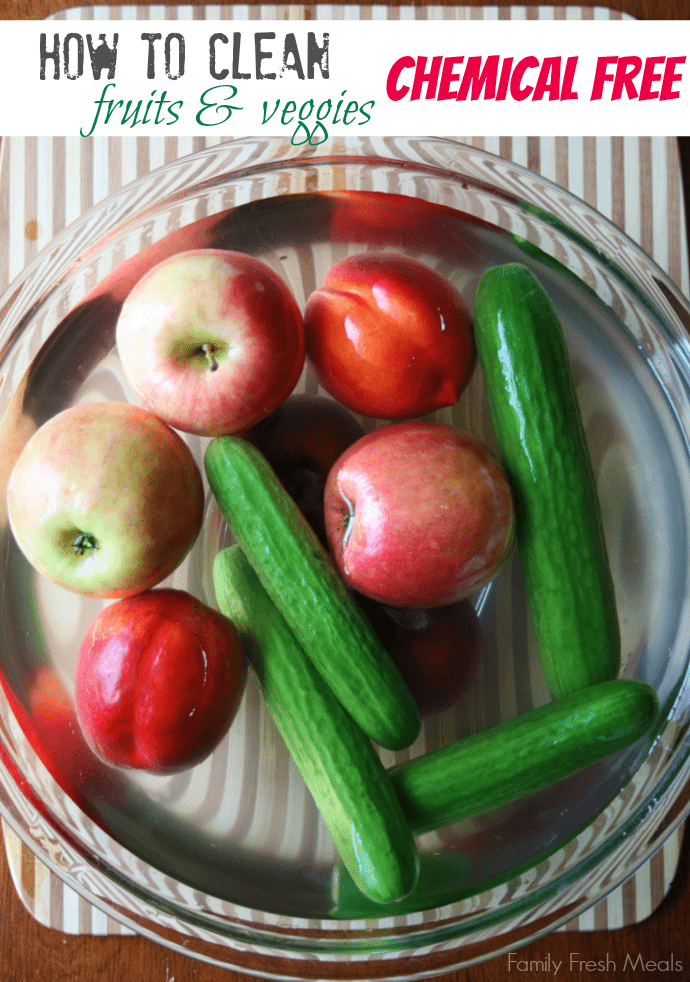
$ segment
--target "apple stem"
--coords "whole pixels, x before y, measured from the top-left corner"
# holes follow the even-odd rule
[[[80,533],[73,542],[73,547],[76,554],[83,555],[87,549],[97,549],[98,545],[96,540],[93,535],[86,533]]]
[[[219,367],[214,355],[216,350],[215,346],[211,343],[208,342],[201,345],[201,350],[206,356],[211,371],[215,371]]]

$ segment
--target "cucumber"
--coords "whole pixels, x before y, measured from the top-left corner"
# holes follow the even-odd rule
[[[368,736],[387,749],[398,750],[410,746],[419,734],[421,723],[416,705],[397,668],[336,571],[326,551],[260,451],[240,437],[225,436],[210,441],[205,453],[205,466],[210,486],[232,531],[262,583],[316,667],[345,708]]]
[[[444,906],[461,901],[493,889],[536,867],[562,848],[592,824],[593,818],[564,837],[554,842],[526,862],[500,873],[487,877],[481,851],[470,855],[457,847],[439,852],[420,853],[420,872],[418,882],[412,893],[394,905],[374,905],[356,886],[342,863],[333,871],[331,891],[333,902],[330,912],[332,917],[351,920],[398,916]]]
[[[543,788],[635,742],[650,729],[658,713],[656,690],[646,683],[628,679],[613,679],[579,690],[543,706],[459,740],[447,746],[390,768],[388,773],[414,836],[500,806]]]
[[[419,860],[414,840],[384,768],[372,744],[334,696],[280,615],[238,545],[234,545],[215,556],[213,577],[219,609],[234,621],[247,647],[249,660],[272,716],[330,830],[344,865],[360,890],[376,903],[393,902],[407,895],[415,885],[419,870]]]
[[[553,696],[559,697],[592,684],[615,678],[620,668],[621,644],[613,580],[611,575],[595,481],[563,331],[550,298],[533,273],[523,265],[515,263],[489,269],[479,282],[474,311],[475,338],[485,379],[491,417],[504,465],[511,481],[516,507],[516,537],[534,629],[545,676]]]
[[[591,687],[433,752],[392,768],[388,773],[415,835],[467,818],[534,792],[636,742],[650,730],[659,712],[656,694],[649,685],[633,680],[617,679]],[[488,880],[482,879],[481,858],[460,852],[424,853],[420,854],[420,876],[414,891],[397,905],[376,908],[359,892],[344,866],[335,871],[333,916],[350,919],[394,916],[452,903],[492,888],[540,863],[591,824],[592,819],[507,876],[497,875]]]

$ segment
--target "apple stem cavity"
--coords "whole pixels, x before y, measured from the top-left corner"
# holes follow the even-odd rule
[[[341,496],[346,504],[348,509],[343,518],[340,528],[345,530],[342,542],[343,549],[346,547],[353,528],[355,513],[355,509],[353,504],[341,490]]]
[[[73,543],[73,547],[75,554],[83,556],[87,550],[96,549],[98,548],[98,543],[94,536],[88,533],[80,533],[75,539]]]
[[[211,371],[216,371],[219,366],[215,356],[216,348],[212,343],[206,342],[201,345],[200,349],[206,357]]]

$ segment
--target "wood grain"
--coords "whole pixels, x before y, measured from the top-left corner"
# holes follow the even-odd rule
[[[674,885],[655,913],[644,923],[614,931],[552,934],[522,949],[519,955],[502,955],[489,962],[438,978],[439,982],[505,982],[520,979],[540,980],[554,977],[554,967],[560,962],[557,979],[690,978],[690,880],[688,869],[690,854],[690,836],[686,836]],[[42,927],[25,911],[12,884],[4,849],[0,848],[0,982],[123,982],[246,982],[245,976],[194,961],[183,954],[172,952],[141,937],[99,938],[67,935]],[[690,19],[690,0],[611,0],[608,6],[642,19]],[[57,0],[0,0],[0,19],[39,19],[68,7],[83,6],[78,0],[64,3]],[[690,201],[690,136],[679,139],[686,201]],[[645,963],[660,962],[658,970],[626,969],[626,958],[634,962],[640,955]],[[599,5],[591,0],[580,0],[581,5]],[[673,960],[675,970],[663,970]],[[690,220],[685,216],[690,240]]]

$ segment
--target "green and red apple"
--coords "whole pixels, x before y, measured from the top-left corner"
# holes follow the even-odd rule
[[[335,463],[326,482],[324,501],[327,537],[338,568],[350,587],[380,602],[399,607],[435,607],[453,603],[475,593],[499,572],[507,561],[514,544],[515,505],[507,476],[489,448],[463,431],[441,423],[412,421],[393,424],[372,432],[350,446]]]
[[[30,563],[49,580],[80,594],[104,598],[123,597],[148,589],[171,574],[189,552],[200,530],[203,518],[204,492],[200,471],[188,446],[176,432],[145,409],[124,403],[107,401],[76,405],[47,420],[30,438],[15,464],[7,488],[7,514],[16,542]]]
[[[303,369],[305,354],[304,326],[301,312],[287,285],[269,266],[248,254],[218,249],[194,249],[171,256],[143,275],[125,299],[116,325],[116,341],[125,375],[143,405],[177,430],[209,436],[243,432],[271,413],[293,390]]]

